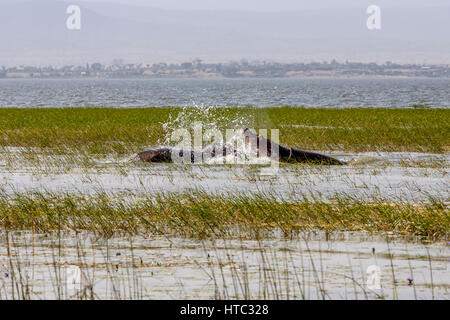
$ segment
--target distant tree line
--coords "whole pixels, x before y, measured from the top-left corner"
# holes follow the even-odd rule
[[[450,77],[450,65],[400,64],[387,61],[383,64],[352,62],[347,61],[343,63],[333,60],[329,62],[291,63],[285,63],[262,61],[249,62],[245,60],[222,63],[206,63],[199,59],[180,63],[163,63],[144,64],[126,63],[121,59],[115,59],[111,65],[105,65],[99,62],[84,65],[46,66],[28,66],[0,67],[0,78],[14,78],[27,77],[34,78],[57,77],[180,77],[224,77],[228,78],[251,77],[304,77],[327,76],[395,76],[416,77],[420,76],[429,77]]]

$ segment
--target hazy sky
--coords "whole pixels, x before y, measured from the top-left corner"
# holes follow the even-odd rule
[[[234,10],[257,11],[283,11],[300,10],[318,8],[335,8],[358,7],[374,4],[384,7],[409,7],[442,6],[450,6],[450,0],[313,0],[315,1],[307,0],[80,0],[86,2],[111,2],[150,6],[168,9],[199,10]],[[72,2],[81,2],[75,0]]]
[[[237,0],[0,0],[0,65],[37,64],[83,64],[87,62],[109,63],[118,57],[128,62],[141,62],[145,63],[183,61],[199,58],[205,61],[260,60],[305,62],[326,60],[374,62],[450,63],[450,0]],[[68,17],[67,8],[70,3],[82,6],[81,30],[69,30],[65,24]],[[369,30],[366,24],[368,17],[366,7],[374,4],[381,7],[381,29]]]

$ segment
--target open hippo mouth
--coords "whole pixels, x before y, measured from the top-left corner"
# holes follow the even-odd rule
[[[244,140],[250,151],[258,157],[264,155],[284,163],[309,163],[327,165],[344,165],[345,163],[337,159],[321,154],[313,152],[300,150],[282,146],[260,135],[257,135],[247,128],[242,131]],[[195,150],[190,150],[176,149],[168,147],[152,149],[137,154],[140,161],[159,163],[169,163],[174,162],[172,156],[175,154],[186,159],[190,159],[191,164],[195,162],[196,154]],[[231,143],[214,143],[207,146],[198,152],[204,158],[210,158],[223,157],[230,154],[237,155],[238,151]]]

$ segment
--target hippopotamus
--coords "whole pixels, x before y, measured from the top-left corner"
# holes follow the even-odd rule
[[[262,151],[269,157],[274,157],[278,152],[278,161],[284,163],[308,163],[328,165],[344,165],[344,162],[329,156],[313,152],[296,149],[279,145],[269,139],[267,139],[260,135],[257,135],[247,128],[243,132],[244,139],[249,144],[252,151],[257,155]],[[161,163],[169,163],[173,162],[172,157],[172,152],[178,153],[179,157],[184,157],[194,163],[196,152],[193,150],[174,149],[169,147],[162,147],[138,153],[137,157],[142,161],[146,162]],[[197,153],[205,157],[212,158],[222,156],[229,154],[237,154],[237,152],[231,144],[221,144],[215,143],[207,146]],[[259,147],[264,145],[264,148]]]

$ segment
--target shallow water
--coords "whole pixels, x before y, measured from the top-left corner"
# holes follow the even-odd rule
[[[333,154],[336,158],[347,161],[348,165],[340,166],[282,165],[271,175],[261,175],[262,166],[232,165],[190,165],[183,168],[173,164],[144,164],[129,159],[117,160],[99,160],[91,167],[63,166],[57,165],[65,159],[52,158],[48,159],[43,158],[41,166],[34,166],[29,163],[16,162],[12,165],[5,160],[9,156],[7,152],[0,155],[0,186],[5,193],[41,192],[93,194],[104,191],[112,196],[147,196],[153,193],[166,192],[181,192],[193,189],[201,190],[211,194],[256,193],[268,193],[287,200],[314,196],[326,201],[338,195],[352,197],[362,201],[378,199],[389,201],[416,202],[428,201],[430,196],[447,203],[450,199],[450,187],[448,163],[450,159],[450,155],[442,155],[411,153],[365,153],[357,154],[337,153]],[[436,161],[441,164],[437,167],[403,166],[401,164],[410,161],[414,163]]]
[[[436,108],[450,108],[450,79],[410,78],[406,79],[65,79],[0,79],[0,107],[85,107],[89,106],[106,107],[189,106],[199,105],[210,106],[244,106],[248,105],[260,107],[288,105],[292,106],[345,108],[352,107],[385,107],[402,108],[417,104],[421,104]]]
[[[288,239],[274,231],[261,240],[223,239],[185,239],[168,236],[141,236],[129,237],[118,235],[106,240],[88,232],[69,232],[38,234],[17,231],[7,233],[4,229],[0,233],[0,299],[22,298],[43,299],[65,298],[126,299],[211,299],[215,298],[302,299],[450,299],[449,244],[444,242],[422,243],[414,238],[401,238],[389,233],[324,232],[316,231],[293,233]],[[333,153],[335,157],[350,162],[344,166],[281,165],[278,172],[271,176],[261,176],[261,166],[231,165],[190,165],[185,167],[163,164],[145,164],[129,159],[97,159],[90,166],[60,165],[70,158],[42,155],[31,160],[23,158],[23,150],[5,147],[0,154],[0,192],[11,194],[49,191],[54,193],[87,194],[106,192],[113,198],[147,197],[153,193],[197,189],[212,193],[232,194],[269,193],[287,200],[313,196],[330,201],[337,194],[350,196],[359,200],[381,199],[391,201],[414,202],[428,201],[431,196],[449,204],[448,155],[412,153]],[[380,288],[368,287],[368,278],[379,280]]]
[[[424,243],[381,234],[312,232],[299,234],[290,240],[274,237],[259,241],[249,240],[197,240],[157,237],[114,237],[108,240],[95,238],[93,234],[66,232],[58,234],[4,233],[0,233],[0,298],[12,298],[11,282],[19,282],[14,294],[17,299],[23,292],[19,289],[28,284],[30,298],[80,298],[80,289],[92,286],[95,298],[194,299],[233,298],[246,298],[337,299],[448,299],[450,295],[449,245],[444,243]],[[373,277],[381,287],[368,287],[367,282],[374,265],[377,271]],[[6,249],[8,243],[10,250],[9,256]],[[73,280],[78,271],[80,276]]]

